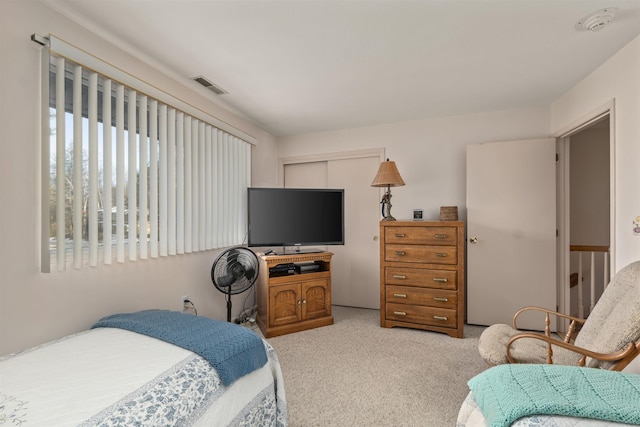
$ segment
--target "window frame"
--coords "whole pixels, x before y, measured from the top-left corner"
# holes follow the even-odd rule
[[[195,202],[191,209],[198,209],[198,213],[190,218],[185,218],[183,213],[177,213],[176,206],[184,203],[184,198],[175,199],[176,193],[183,195],[184,188],[167,192],[161,197],[170,198],[170,206],[165,206],[166,200],[162,200],[162,206],[158,206],[158,210],[169,209],[168,233],[172,233],[167,241],[162,241],[168,236],[158,236],[160,247],[158,252],[142,250],[138,253],[138,244],[122,247],[122,218],[119,219],[118,231],[121,235],[117,238],[115,261],[119,262],[132,261],[149,257],[174,255],[229,246],[243,243],[246,235],[246,190],[251,184],[251,146],[256,143],[256,138],[212,116],[188,103],[149,84],[52,35],[47,38],[49,42],[43,49],[41,65],[42,79],[42,114],[41,119],[42,149],[41,153],[42,167],[42,199],[41,222],[42,229],[41,256],[41,272],[50,272],[54,267],[59,271],[64,271],[70,262],[77,269],[89,266],[95,267],[111,263],[111,250],[113,244],[101,246],[95,243],[89,243],[89,249],[80,247],[78,252],[78,239],[74,239],[74,249],[70,252],[65,248],[60,254],[59,246],[54,250],[50,249],[50,217],[51,154],[50,71],[50,61],[53,56],[63,58],[80,66],[92,76],[86,86],[83,82],[79,83],[81,89],[90,84],[94,86],[104,77],[130,93],[140,94],[140,98],[136,97],[136,107],[127,113],[126,126],[147,115],[141,113],[138,117],[136,113],[141,107],[147,112],[150,103],[157,102],[162,110],[167,109],[167,115],[158,115],[158,121],[167,120],[166,127],[160,126],[157,137],[160,145],[160,133],[166,132],[164,142],[168,151],[164,154],[172,166],[166,171],[157,186],[168,185],[173,189],[179,179],[187,179],[183,169],[186,162],[183,151],[176,152],[176,145],[183,141],[187,134],[186,127],[191,123],[192,148],[199,151],[190,153],[192,163],[197,162],[197,173],[192,178],[202,184],[202,192],[197,195],[202,197],[202,203]],[[129,148],[129,157],[137,161],[136,156],[140,154],[142,148],[141,141],[151,141],[155,137],[150,129],[157,124],[146,122],[144,126],[145,137],[140,137],[140,124],[135,123],[136,131],[133,135],[128,135],[124,146]],[[132,208],[129,214],[129,222],[137,227],[137,211],[136,196],[140,183],[136,178],[126,183],[120,181],[115,185],[128,186],[128,194],[133,196]],[[199,230],[198,234],[189,234],[195,241],[190,247],[185,245],[184,239],[176,238],[181,232],[176,232],[176,227],[184,227],[185,222]],[[140,167],[136,170],[136,164],[132,161],[127,172],[131,176],[140,175],[145,181],[141,188],[145,191],[147,177],[140,172],[148,168]],[[89,221],[90,235],[95,236],[99,220],[94,206]],[[97,178],[95,164],[96,154],[89,155],[91,185],[95,186]],[[95,139],[95,117],[89,129],[89,139]],[[62,145],[58,144],[55,152],[59,153],[62,146],[66,147],[66,137],[62,131]],[[222,227],[219,218],[233,226],[234,230]],[[224,186],[225,182],[234,185],[232,195]],[[73,114],[83,117],[82,108]],[[213,192],[216,196],[204,194],[205,189]],[[156,237],[145,232],[145,236],[151,240]],[[85,151],[81,147],[80,164]],[[237,174],[233,170],[238,164],[240,170]],[[75,147],[85,143],[83,138],[80,143],[76,142]],[[144,208],[147,215],[152,207]],[[61,106],[66,116],[66,105]],[[95,187],[91,191],[96,199]],[[195,218],[198,224],[189,223]],[[114,132],[122,131],[112,126]],[[75,180],[83,179],[76,174]],[[56,139],[59,130],[56,125]],[[175,156],[182,156],[177,162]],[[150,122],[153,115],[149,112]],[[103,118],[97,124],[105,122]],[[74,136],[79,134],[76,128]],[[210,221],[214,217],[218,221]],[[226,175],[220,175],[222,170]],[[58,156],[57,165],[61,157]],[[176,222],[183,221],[181,225]]]

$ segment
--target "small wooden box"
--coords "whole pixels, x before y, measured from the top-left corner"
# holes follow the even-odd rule
[[[458,221],[458,210],[457,206],[442,206],[440,209],[440,220],[443,221]]]

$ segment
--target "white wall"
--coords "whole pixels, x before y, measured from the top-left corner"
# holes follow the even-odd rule
[[[637,37],[574,88],[562,96],[549,107],[520,111],[505,111],[392,124],[283,138],[279,139],[279,157],[289,157],[384,147],[388,157],[396,162],[407,186],[393,189],[393,213],[396,218],[410,218],[413,208],[422,208],[426,219],[438,218],[440,205],[458,205],[461,219],[466,219],[465,200],[465,145],[482,142],[560,136],[572,129],[614,100],[615,110],[612,124],[615,134],[615,197],[614,238],[611,243],[616,255],[612,268],[614,272],[631,262],[640,259],[640,236],[633,234],[633,220],[640,215],[640,92],[640,37]]]
[[[0,355],[19,350],[60,336],[87,328],[101,316],[115,312],[154,308],[181,309],[181,296],[187,294],[192,298],[200,314],[221,319],[226,319],[225,299],[210,283],[210,269],[217,251],[115,265],[107,267],[46,274],[39,273],[39,141],[38,118],[39,114],[40,48],[29,39],[32,33],[43,35],[51,33],[91,52],[198,107],[256,137],[259,143],[252,150],[255,166],[252,172],[254,185],[276,185],[276,143],[273,137],[250,123],[215,104],[211,99],[192,90],[188,78],[181,82],[158,71],[159,66],[149,66],[35,1],[1,0],[0,5],[0,144],[2,151],[0,167]],[[245,294],[234,297],[234,312],[238,312]]]
[[[549,112],[548,107],[516,111],[503,111],[389,124],[377,126],[283,138],[279,139],[279,157],[288,157],[377,148],[384,148],[387,157],[395,161],[406,186],[392,188],[392,215],[398,219],[410,219],[413,215],[413,209],[419,208],[424,209],[424,219],[438,219],[440,206],[458,206],[460,220],[466,219],[466,192],[465,188],[466,172],[466,144],[545,137],[549,135]]]
[[[253,185],[274,187],[277,183],[277,157],[283,157],[384,147],[388,158],[396,161],[407,186],[393,189],[393,213],[398,218],[409,218],[413,208],[425,209],[425,218],[437,218],[442,205],[459,205],[461,219],[465,219],[465,146],[474,143],[544,137],[558,134],[610,100],[615,98],[616,164],[615,270],[640,257],[640,238],[632,233],[632,220],[640,214],[640,167],[640,36],[550,107],[519,111],[505,111],[392,124],[334,132],[284,138],[277,142],[269,134],[191,90],[188,82],[179,82],[108,43],[35,1],[1,0],[0,6],[0,145],[3,154],[0,161],[0,355],[17,350],[88,327],[100,316],[114,312],[151,308],[178,309],[181,295],[189,294],[202,314],[218,318],[225,318],[224,298],[210,284],[209,271],[216,251],[63,273],[40,274],[38,262],[39,220],[38,216],[39,184],[38,134],[39,94],[39,48],[28,38],[33,32],[43,35],[53,33],[88,50],[97,52],[111,63],[131,71],[256,137],[259,143],[254,149]],[[242,299],[234,298],[236,310]]]
[[[629,263],[640,259],[640,236],[633,234],[633,221],[640,213],[640,36],[634,39],[594,72],[551,105],[551,130],[553,135],[559,135],[578,124],[613,99],[615,104],[615,117],[611,125],[615,130],[615,215],[613,219],[615,230],[612,244],[616,253],[612,271],[617,271]]]

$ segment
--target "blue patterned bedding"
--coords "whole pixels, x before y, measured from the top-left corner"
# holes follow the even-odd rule
[[[160,340],[118,328],[97,328],[77,334],[16,354],[0,357],[0,424],[28,426],[269,426],[287,427],[287,405],[281,370],[275,351],[266,341],[259,339],[267,360],[264,365],[225,386],[215,368],[202,357],[192,352]]]
[[[226,390],[211,364],[198,355],[193,355],[154,380],[82,423],[79,427],[137,426],[188,426],[195,425],[209,407],[217,401]],[[278,402],[272,388],[267,388],[258,392],[250,404],[240,411],[229,425],[234,426],[286,426],[286,406]],[[268,348],[270,360],[277,360],[274,348]],[[169,406],[166,402],[172,402]]]

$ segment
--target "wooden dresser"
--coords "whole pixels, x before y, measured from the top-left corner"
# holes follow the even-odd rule
[[[380,315],[381,327],[390,328],[396,326],[422,329],[446,333],[453,337],[464,338],[464,250],[465,246],[464,223],[460,221],[381,221],[380,226],[381,245],[380,250]]]
[[[302,254],[259,256],[260,264],[258,282],[258,310],[257,323],[266,338],[333,324],[333,319],[331,311],[331,267],[332,253],[328,252]],[[305,272],[295,268],[290,273],[284,272],[272,272],[272,267],[289,264],[299,266],[311,264],[317,265],[317,269]]]

